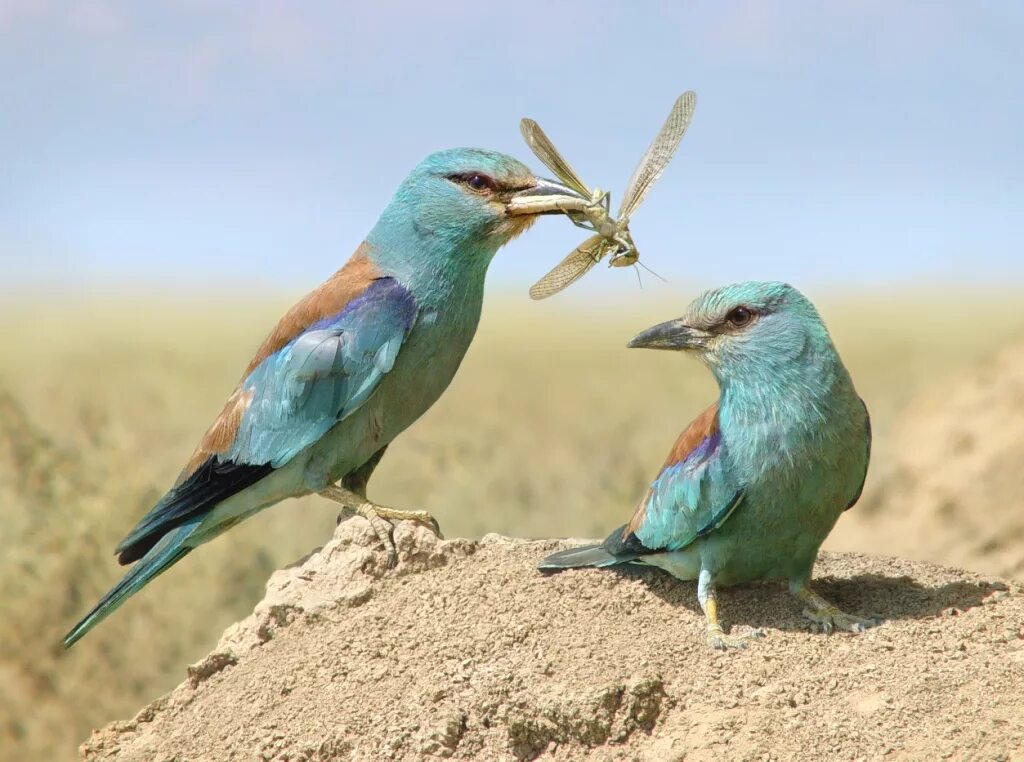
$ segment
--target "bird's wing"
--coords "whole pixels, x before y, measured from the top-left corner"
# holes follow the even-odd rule
[[[614,553],[636,553],[679,550],[717,529],[730,518],[743,501],[744,491],[732,476],[725,459],[725,448],[718,422],[718,407],[717,402],[696,418],[678,438],[660,472],[638,505],[630,522],[610,535],[604,547]]]
[[[224,458],[237,463],[257,464],[268,463],[274,468],[282,467],[299,452],[315,442],[334,425],[364,404],[384,376],[393,366],[403,343],[415,320],[417,308],[413,295],[393,278],[380,278],[371,283],[367,290],[336,315],[322,320],[305,330],[286,346],[266,359],[241,384],[242,394],[250,401],[241,416],[236,435]]]
[[[861,481],[856,493],[843,510],[848,510],[854,506],[859,500],[862,494],[867,475],[867,471],[870,459],[873,438],[870,415],[865,404],[861,398],[860,402],[864,410],[865,418],[866,450],[865,454],[864,471]]]
[[[411,293],[392,277],[375,277],[339,311],[299,330],[295,336],[252,367],[197,450],[200,460],[137,525],[116,550],[122,563],[128,563],[140,557],[171,529],[203,513],[282,466],[366,402],[393,365],[417,315],[417,304]]]

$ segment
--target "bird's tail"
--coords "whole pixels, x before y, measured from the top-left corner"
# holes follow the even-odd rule
[[[63,641],[64,648],[69,648],[100,622],[112,613],[131,596],[140,590],[153,579],[173,565],[187,554],[192,548],[184,543],[199,522],[192,521],[173,530],[160,539],[88,613],[68,632]]]
[[[555,571],[574,568],[589,567],[606,567],[635,560],[638,555],[614,555],[607,551],[600,543],[556,552],[542,560],[538,565],[538,569],[545,571]]]

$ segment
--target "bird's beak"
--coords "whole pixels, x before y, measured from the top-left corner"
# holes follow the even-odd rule
[[[639,333],[628,342],[627,347],[632,348],[643,348],[673,350],[689,350],[706,348],[710,335],[705,331],[686,325],[682,319],[677,319],[658,324]]]
[[[569,187],[556,181],[545,179],[537,179],[533,185],[515,191],[506,198],[506,211],[512,215],[565,214],[582,211],[590,205],[591,200]]]

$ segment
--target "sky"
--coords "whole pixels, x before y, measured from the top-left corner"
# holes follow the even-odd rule
[[[699,94],[696,114],[679,152],[631,224],[643,261],[668,281],[643,280],[659,289],[761,278],[832,287],[948,282],[986,284],[1024,280],[1021,223],[1024,218],[1024,4],[881,0],[670,2],[453,2],[151,2],[0,0],[0,295],[55,288],[90,293],[141,287],[184,291],[306,290],[340,266],[363,238],[407,172],[433,150],[460,145],[500,149],[543,171],[518,135],[519,118],[535,117],[586,181],[612,190],[614,202],[678,93],[691,88]],[[521,293],[586,235],[560,218],[546,218],[499,254],[490,272],[491,287]],[[561,299],[585,300],[637,282],[629,270],[598,269]]]

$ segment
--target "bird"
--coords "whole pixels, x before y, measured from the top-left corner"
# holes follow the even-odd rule
[[[815,592],[809,583],[819,548],[843,512],[858,502],[866,478],[871,446],[870,418],[817,310],[805,296],[787,283],[758,281],[733,284],[705,292],[692,302],[682,317],[653,326],[630,339],[628,347],[686,352],[700,359],[711,371],[719,388],[718,400],[699,415],[679,436],[627,524],[613,530],[603,543],[560,551],[539,562],[541,571],[634,564],[657,567],[679,579],[697,582],[697,598],[705,616],[707,643],[715,649],[742,648],[763,632],[728,635],[720,625],[716,588],[759,579],[785,579],[792,594],[805,605],[803,614],[825,631],[862,631],[878,622],[844,613]]]
[[[580,200],[579,193],[555,181],[537,177],[522,163],[507,155],[482,149],[456,148],[430,154],[406,177],[372,229],[345,265],[288,310],[261,344],[223,408],[201,440],[173,486],[115,548],[119,562],[132,568],[66,635],[63,646],[70,647],[132,595],[195,549],[252,515],[286,498],[316,493],[343,505],[343,515],[357,513],[370,521],[393,566],[397,558],[388,520],[412,519],[440,528],[429,513],[381,506],[366,499],[367,482],[391,441],[428,409],[448,387],[473,339],[481,313],[486,269],[499,248],[529,228],[538,214],[558,213],[559,199]]]

